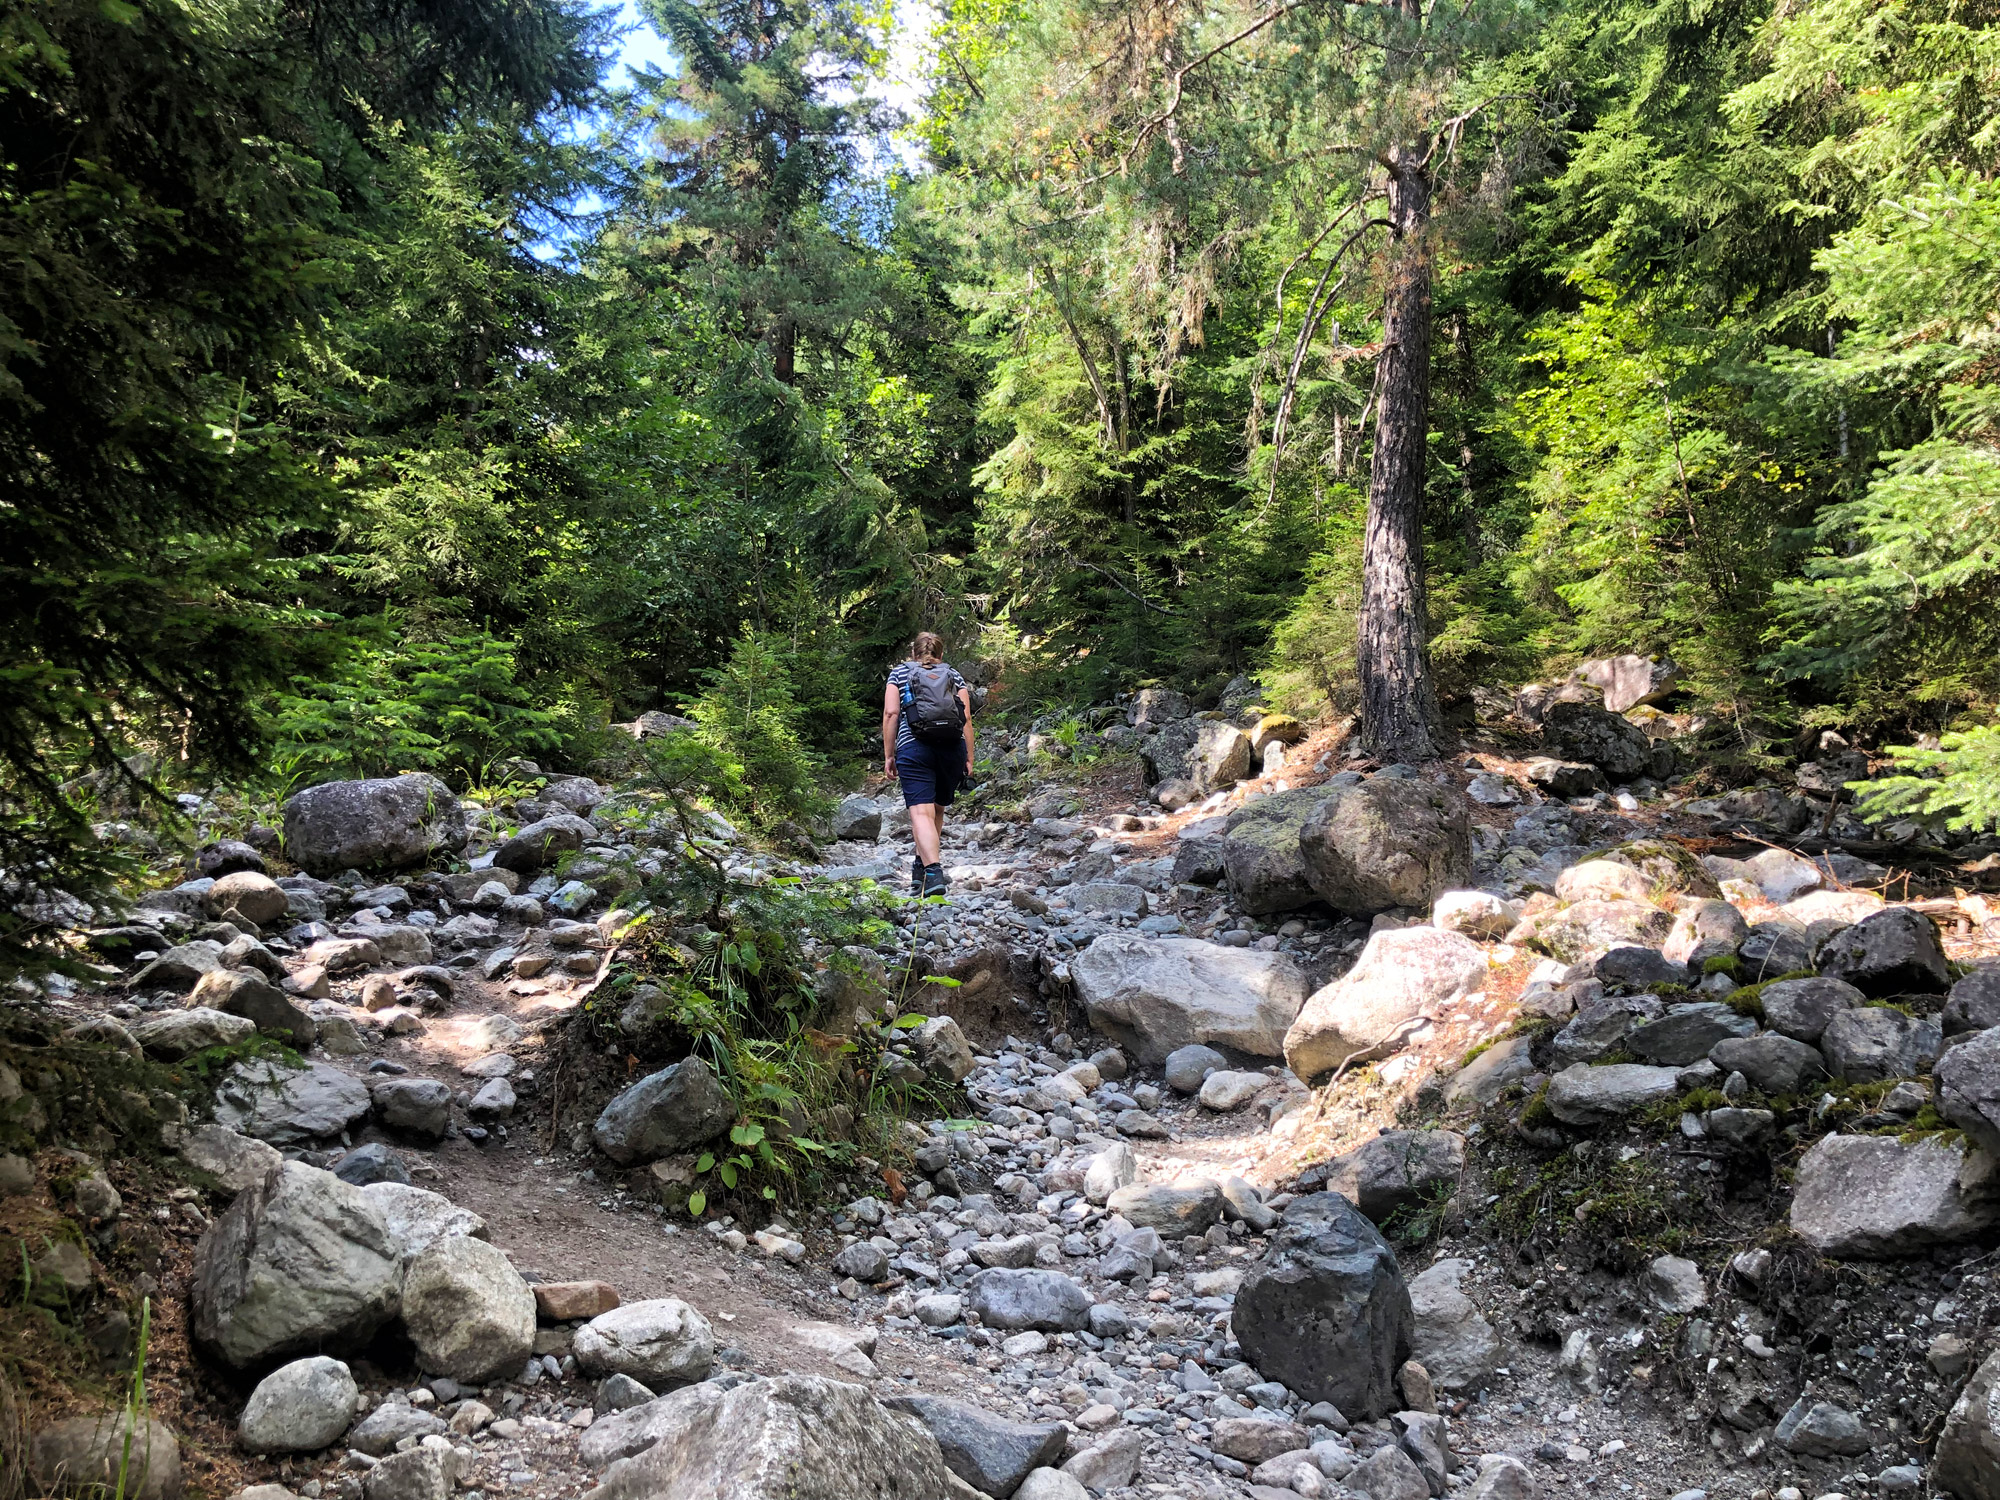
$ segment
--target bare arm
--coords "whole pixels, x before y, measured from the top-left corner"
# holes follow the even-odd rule
[[[885,684],[881,724],[884,747],[884,773],[892,778],[896,777],[895,751],[900,715],[900,696],[894,683]]]
[[[969,689],[961,688],[958,693],[964,714],[965,722],[964,736],[966,757],[965,766],[968,777],[972,774],[976,756],[976,733],[974,725],[973,709]]]

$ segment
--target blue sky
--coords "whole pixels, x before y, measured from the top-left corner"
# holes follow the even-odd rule
[[[666,69],[672,61],[672,55],[667,43],[644,21],[634,0],[621,0],[620,13],[623,23],[637,28],[625,39],[620,55],[620,63],[645,65]],[[613,82],[623,82],[622,78],[614,75]]]

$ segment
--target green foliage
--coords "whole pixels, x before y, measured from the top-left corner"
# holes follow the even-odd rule
[[[814,783],[823,763],[804,743],[801,731],[803,712],[795,698],[790,675],[771,639],[748,629],[737,640],[726,663],[708,672],[703,691],[691,711],[708,746],[728,761],[733,788],[732,802],[766,825],[785,819],[802,820],[824,815],[831,805]]]
[[[420,769],[445,772],[465,786],[474,783],[496,761],[508,756],[531,756],[558,743],[555,715],[530,705],[527,694],[515,681],[515,646],[482,632],[459,636],[437,645],[407,642],[391,630],[376,643],[359,647],[334,674],[295,679],[296,692],[276,697],[277,768],[286,781],[373,777]]]
[[[1937,750],[1915,747],[1892,747],[1889,753],[1894,763],[1907,774],[1881,778],[1872,783],[1860,799],[1861,808],[1870,817],[1885,818],[1899,814],[1944,815],[1947,827],[1956,830],[1985,829],[2000,826],[2000,725],[1941,736]]]

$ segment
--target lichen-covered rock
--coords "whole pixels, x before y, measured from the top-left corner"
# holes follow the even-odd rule
[[[284,847],[288,858],[312,875],[326,877],[348,870],[389,871],[419,866],[463,848],[468,836],[462,805],[443,782],[423,772],[390,778],[322,783],[294,795],[284,804]]]
[[[246,1188],[202,1236],[194,1258],[191,1329],[196,1341],[228,1365],[242,1369],[288,1355],[358,1348],[399,1310],[403,1263],[383,1216],[363,1192],[324,1171],[286,1161],[260,1182]]]
[[[1821,974],[1844,980],[1872,997],[1910,993],[1943,993],[1951,982],[1951,974],[1934,921],[1911,907],[1890,907],[1834,935],[1817,954]]]
[[[292,1362],[272,1372],[256,1386],[239,1419],[238,1434],[241,1445],[251,1453],[315,1453],[336,1443],[353,1423],[358,1387],[346,1363],[319,1354]]]
[[[427,1371],[474,1385],[516,1373],[532,1350],[537,1320],[537,1303],[533,1292],[500,1249],[482,1240],[453,1236],[436,1241],[408,1264],[402,1291],[402,1318],[416,1346],[419,1364]]]
[[[1659,776],[1672,771],[1672,748],[1655,745],[1645,732],[1618,714],[1590,702],[1557,702],[1549,704],[1541,720],[1544,745],[1553,757],[1595,765],[1614,783],[1631,781],[1643,776]]]
[[[1934,1488],[1962,1500],[2000,1500],[2000,1353],[1996,1353],[1980,1366],[1952,1406],[1938,1440],[1929,1478]]]
[[[1801,1239],[1823,1254],[1837,1258],[1886,1258],[1920,1253],[1933,1247],[1970,1241],[2000,1219],[2000,1214],[1987,1185],[1992,1163],[1961,1144],[1946,1144],[1932,1137],[1907,1144],[1891,1136],[1829,1135],[1814,1144],[1800,1160],[1789,1221]]]
[[[1401,779],[1378,776],[1358,785],[1330,791],[1305,820],[1299,833],[1299,848],[1312,889],[1336,911],[1367,916],[1394,907],[1425,909],[1443,892],[1466,882],[1471,872],[1469,803],[1456,788],[1417,778]]]
[[[1255,915],[1296,910],[1317,900],[1300,846],[1300,835],[1307,821],[1330,793],[1318,787],[1287,791],[1260,798],[1230,816],[1219,838],[1185,840],[1181,849],[1212,843],[1220,859],[1224,879],[1239,910]],[[1190,878],[1201,853],[1189,854]],[[1176,855],[1175,878],[1182,879],[1181,855]]]
[[[1629,946],[1660,948],[1672,931],[1675,919],[1662,909],[1641,901],[1587,899],[1534,918],[1532,934],[1524,934],[1532,945],[1569,964],[1595,961],[1615,948]]]
[[[1438,1130],[1390,1130],[1302,1175],[1301,1186],[1340,1193],[1377,1225],[1394,1215],[1425,1205],[1455,1190],[1466,1169],[1466,1140],[1455,1132]]]
[[[251,1058],[232,1065],[217,1088],[215,1122],[230,1129],[280,1147],[306,1144],[339,1135],[368,1114],[372,1102],[366,1085],[328,1064],[313,1063],[293,1068],[274,1058]]]
[[[1619,1120],[1673,1098],[1680,1093],[1677,1068],[1627,1064],[1592,1065],[1581,1062],[1553,1075],[1545,1101],[1552,1115],[1567,1124],[1582,1126],[1604,1124]]]

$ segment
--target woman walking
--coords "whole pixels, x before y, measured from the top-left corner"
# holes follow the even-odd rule
[[[952,804],[960,787],[970,780],[975,752],[970,688],[961,675],[941,659],[943,643],[937,633],[920,632],[912,642],[911,658],[891,669],[884,693],[882,721],[886,774],[898,779],[909,811],[916,851],[912,869],[912,892],[922,896],[946,894],[940,851],[944,809]]]

